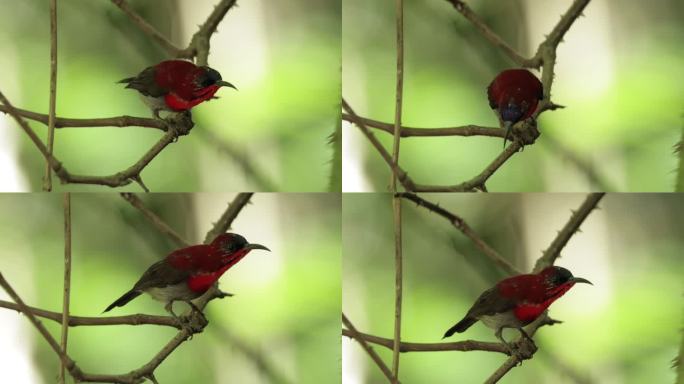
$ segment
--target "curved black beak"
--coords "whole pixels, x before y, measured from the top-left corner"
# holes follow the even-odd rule
[[[253,243],[252,243],[245,245],[246,246],[242,249],[252,250],[257,249],[265,250],[270,252],[270,249],[262,245]]]
[[[238,89],[232,84],[228,82],[220,80],[222,81],[216,81],[215,85],[222,86],[230,87],[236,90]]]
[[[591,282],[586,279],[579,277],[574,277],[570,279],[571,282],[578,283],[586,283],[592,285],[593,285]]]

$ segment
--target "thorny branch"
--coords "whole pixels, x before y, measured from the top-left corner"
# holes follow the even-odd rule
[[[207,324],[198,313],[190,312],[189,319],[190,327],[180,327],[176,319],[165,316],[155,316],[138,314],[134,315],[102,318],[73,316],[65,316],[65,313],[53,312],[27,306],[0,273],[0,284],[10,296],[15,303],[0,300],[0,307],[16,310],[26,315],[50,345],[60,357],[62,363],[76,381],[119,383],[124,384],[137,384],[149,379],[156,383],[154,376],[154,370],[179,346],[194,334],[202,332]],[[163,347],[150,361],[139,368],[124,374],[91,374],[82,371],[44,327],[37,317],[43,317],[70,326],[86,326],[119,325],[123,324],[134,325],[151,324],[179,328],[178,334]],[[209,232],[215,232],[229,227],[246,203],[244,194],[239,194],[233,202],[245,202],[230,205],[219,221],[213,227]],[[222,293],[216,289],[211,295],[205,295],[206,299],[201,308],[211,299],[224,297],[229,294]],[[138,209],[144,212],[150,212],[138,201]],[[154,223],[159,228],[169,225]],[[154,222],[151,215],[146,214],[145,217]],[[170,236],[170,231],[160,231]],[[277,377],[276,373],[267,373],[271,376]],[[268,368],[271,366],[261,364],[260,366]]]
[[[57,71],[57,0],[50,0],[50,77],[49,100],[48,136],[48,150],[51,155],[53,153],[54,141],[55,115],[56,113],[56,93]],[[46,160],[46,169],[43,189],[48,192],[52,190],[52,179],[50,162]],[[63,370],[60,378],[63,382]]]
[[[398,164],[389,164],[392,171],[397,174],[406,190],[416,192],[453,192],[481,190],[486,191],[485,183],[497,170],[525,145],[533,144],[539,135],[534,122],[542,112],[563,107],[554,103],[550,99],[556,61],[556,49],[573,23],[579,17],[590,0],[575,0],[550,33],[539,45],[536,54],[531,58],[526,58],[513,48],[487,26],[470,8],[466,3],[460,0],[447,0],[460,13],[491,43],[520,66],[531,68],[542,68],[541,81],[543,85],[544,96],[532,118],[516,123],[513,128],[516,139],[479,174],[471,179],[455,185],[423,185],[415,183],[408,177]],[[500,129],[498,134],[491,128],[468,125],[468,126],[448,128],[403,128],[401,137],[418,136],[475,136],[502,137],[505,133]],[[372,127],[391,133],[395,133],[394,125],[361,117],[350,112],[351,108],[348,104],[344,108],[348,114],[342,117],[358,126],[385,160],[389,163],[384,148],[370,133],[367,127]]]
[[[66,354],[67,350],[68,331],[70,304],[71,270],[71,193],[64,193],[64,244],[65,248],[64,257],[64,274],[63,297],[62,317],[61,338],[61,348]],[[65,383],[65,373],[66,367],[63,361],[62,361],[59,379],[59,383]]]
[[[342,314],[342,321],[346,329],[343,329],[343,335],[351,337],[355,339],[367,353],[380,369],[390,382],[396,382],[399,380],[394,377],[391,371],[373,348],[369,346],[364,337],[359,333],[351,322],[343,312]],[[394,340],[387,339],[391,345],[387,347],[392,349],[394,344]]]

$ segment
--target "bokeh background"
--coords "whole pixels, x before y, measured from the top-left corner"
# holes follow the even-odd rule
[[[253,252],[227,272],[220,281],[220,288],[236,296],[210,302],[205,311],[210,323],[204,331],[182,345],[160,365],[155,374],[160,383],[332,383],[340,380],[340,355],[340,196],[331,194],[257,194],[235,220],[232,230],[245,236],[248,240],[268,246],[273,252]],[[163,305],[144,294],[125,306],[103,315],[101,310],[132,286],[147,267],[177,247],[149,224],[138,211],[116,194],[73,194],[72,199],[73,251],[71,314],[83,316],[115,316],[142,313],[164,315]],[[63,256],[62,196],[58,194],[5,194],[0,196],[0,249],[0,271],[28,305],[60,312],[62,302]],[[69,353],[85,371],[96,373],[125,373],[149,361],[177,332],[169,327],[146,326],[71,327],[69,335]],[[54,383],[58,370],[58,358],[25,317],[0,307],[0,382],[22,384]],[[190,242],[199,243],[233,198],[234,194],[152,194],[143,197],[144,202]],[[50,331],[59,339],[59,324],[44,319]],[[261,367],[254,356],[266,362],[268,371]],[[176,303],[176,312],[185,311],[185,304]],[[255,356],[245,354],[243,344]],[[3,290],[0,299],[9,300]]]
[[[538,122],[541,136],[536,143],[513,157],[486,183],[490,191],[554,191],[565,192],[595,190],[624,191],[674,191],[677,162],[672,146],[681,140],[684,123],[684,55],[680,54],[684,41],[684,3],[676,0],[657,0],[646,3],[607,0],[590,2],[581,18],[574,23],[557,52],[556,76],[551,100],[568,108],[542,114]],[[499,71],[516,66],[477,32],[473,26],[446,1],[407,1],[405,5],[405,55],[403,125],[415,127],[444,127],[471,124],[497,127],[497,120],[486,99],[486,87]],[[343,4],[343,95],[359,115],[386,122],[393,122],[395,83],[395,14],[393,1],[345,0]],[[454,137],[414,138],[402,139],[400,163],[417,183],[451,185],[474,177],[501,152],[502,140],[484,137]],[[523,0],[505,1],[468,1],[471,8],[496,32],[525,56],[530,57],[572,2],[565,0]],[[387,191],[390,170],[357,127],[344,123],[344,191]],[[392,138],[379,130],[376,134],[389,149]],[[578,162],[597,173],[593,178],[579,166]]]
[[[676,371],[670,367],[681,342],[684,240],[681,235],[684,207],[682,196],[663,194],[610,194],[605,196],[564,249],[556,263],[591,281],[594,285],[578,285],[551,306],[550,316],[565,323],[540,329],[534,337],[539,349],[536,355],[506,375],[503,383],[633,384],[675,382]],[[402,341],[438,343],[446,330],[462,318],[480,293],[506,276],[445,219],[405,201],[403,213],[403,246],[404,268]],[[343,310],[359,331],[389,338],[393,335],[394,298],[394,258],[391,203],[391,195],[346,194],[343,198]],[[520,269],[529,271],[584,198],[585,194],[451,194],[424,194],[426,198],[461,216],[480,237]],[[507,358],[501,354],[477,351],[467,352],[414,352],[401,354],[400,379],[407,383],[480,383],[490,376]],[[387,380],[357,342],[343,338],[343,382],[347,384],[380,383]],[[496,341],[493,331],[479,322],[463,334],[458,334],[445,341],[473,340]],[[386,362],[391,362],[391,350],[376,345],[376,350]],[[516,330],[504,330],[504,338],[518,338]]]
[[[229,11],[212,38],[209,64],[240,90],[222,89],[218,99],[193,108],[195,127],[192,132],[164,150],[141,174],[151,191],[325,191],[329,187],[333,149],[328,140],[338,122],[340,88],[340,51],[341,9],[339,0],[297,0],[285,2],[257,1],[242,2]],[[151,117],[151,113],[134,92],[115,82],[167,58],[164,52],[132,23],[126,15],[109,1],[74,0],[58,3],[58,49],[57,116],[80,118],[109,117],[124,115]],[[39,0],[3,1],[0,7],[1,90],[16,107],[47,114],[49,89],[49,4]],[[159,130],[132,128],[61,129],[56,131],[55,154],[71,172],[92,175],[109,175],[130,166],[162,136]],[[0,191],[41,190],[44,159],[12,118],[0,113]],[[184,47],[214,7],[215,0],[187,1],[130,0],[131,7],[179,46]],[[238,153],[244,153],[259,175],[244,172],[239,160],[226,154],[226,146]],[[57,181],[56,190],[109,190],[101,186],[61,186]],[[41,123],[30,123],[45,141],[47,129]],[[133,184],[119,189],[139,191],[139,187]]]

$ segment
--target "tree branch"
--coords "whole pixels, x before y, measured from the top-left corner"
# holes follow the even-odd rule
[[[606,193],[590,193],[577,211],[574,211],[569,220],[561,230],[556,237],[535,264],[533,272],[536,273],[548,266],[553,265],[555,261],[560,255],[561,250],[563,249],[569,240],[579,229],[581,225],[591,212],[596,208],[598,203]]]
[[[175,45],[167,38],[139,15],[129,7],[128,3],[124,0],[111,0],[113,4],[120,8],[138,27],[141,30],[148,35],[167,52],[170,56],[179,57],[183,51]]]
[[[437,128],[416,128],[404,126],[401,127],[401,137],[429,137],[452,136],[486,136],[503,138],[506,132],[500,128],[478,126],[476,125],[467,125],[465,126]],[[387,123],[362,117],[357,117],[368,127],[374,128],[392,134],[394,133],[394,125]],[[341,116],[344,120],[355,123],[355,121],[351,115],[346,113]]]
[[[402,212],[401,199],[393,195],[392,200],[394,233],[395,265],[395,301],[394,324],[394,334],[392,368],[393,383],[398,383],[400,359],[401,327],[402,314],[403,280],[402,233]],[[398,177],[396,173],[399,163],[403,93],[404,47],[403,0],[395,0],[396,12],[396,87],[392,161],[393,165],[390,186],[392,193],[396,194]]]
[[[462,218],[451,212],[441,207],[437,204],[430,202],[420,197],[413,193],[399,193],[398,196],[407,199],[428,210],[444,218],[473,242],[475,246],[483,252],[488,258],[509,275],[518,275],[523,273],[496,251],[492,248],[483,240],[475,232]]]
[[[168,125],[165,120],[139,117],[125,116],[117,116],[119,117],[82,119],[71,118],[55,117],[55,128],[81,128],[104,127],[131,127],[154,128],[164,131],[168,130]],[[49,119],[48,115],[38,113],[22,109],[15,108],[16,114],[25,118],[48,125]],[[4,105],[0,105],[0,112],[9,113],[9,108]]]
[[[342,312],[342,322],[348,328],[343,330],[343,335],[351,337],[355,339],[368,354],[371,358],[376,364],[391,383],[398,382],[398,381],[384,362],[371,346],[369,346],[364,338],[360,336],[360,335],[354,326],[348,318]],[[393,340],[388,340],[391,345],[395,344]],[[346,330],[348,334],[344,334]],[[393,347],[387,347],[391,349]]]
[[[69,319],[71,270],[71,193],[64,193],[64,244],[65,248],[64,255],[64,275],[63,296],[62,317],[61,340],[61,348],[66,354],[67,350],[67,344],[69,323]],[[63,384],[65,381],[65,373],[66,367],[63,360],[62,362],[59,379],[59,382]]]
[[[142,213],[145,218],[161,233],[167,235],[178,247],[189,247],[191,244],[181,236],[172,228],[155,213],[145,206],[141,199],[132,193],[120,193],[121,197]]]
[[[400,352],[424,352],[447,351],[480,351],[497,352],[509,355],[510,353],[506,347],[502,343],[488,342],[484,342],[472,340],[464,340],[464,341],[444,343],[424,343],[400,342]],[[349,329],[343,329],[343,335],[354,339],[360,342],[362,341],[382,346],[392,350],[394,344],[394,340],[373,335],[362,333],[357,331],[353,332]]]
[[[254,193],[239,193],[228,206],[218,221],[214,225],[210,231],[206,234],[204,242],[206,244],[210,243],[215,238],[219,235],[226,232],[231,226],[233,222],[241,211],[249,202],[253,194]]]
[[[48,152],[53,155],[54,139],[55,118],[56,110],[56,92],[57,70],[57,7],[56,0],[50,0],[50,77],[49,100],[48,136]],[[50,162],[46,160],[46,168],[43,189],[48,192],[52,190],[52,183],[51,166]],[[62,367],[62,371],[61,380],[63,381],[64,367]]]

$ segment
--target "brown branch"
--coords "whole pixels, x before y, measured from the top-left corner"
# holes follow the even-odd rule
[[[127,116],[117,116],[119,117],[83,119],[55,117],[55,129],[68,128],[80,128],[103,127],[131,127],[154,128],[164,131],[168,130],[168,125],[165,120]],[[49,115],[42,114],[26,110],[15,108],[17,115],[47,125],[49,121]],[[0,105],[0,112],[9,113],[9,109],[4,105]]]
[[[449,351],[480,351],[497,352],[509,355],[510,353],[503,344],[494,342],[484,342],[472,340],[463,340],[465,341],[438,343],[426,343],[400,342],[400,352],[404,353],[409,352],[426,352]],[[364,333],[358,332],[353,332],[348,329],[343,329],[343,335],[357,340],[375,344],[385,347],[391,350],[393,349],[394,340]]]
[[[498,35],[489,28],[470,8],[467,4],[459,0],[446,0],[454,6],[456,10],[472,23],[475,28],[488,40],[495,46],[499,48],[512,60],[520,66],[532,68],[538,68],[541,64],[540,58],[536,56],[530,59],[524,57],[509,45]]]
[[[523,273],[515,267],[477,235],[473,229],[466,223],[464,219],[434,203],[428,201],[420,197],[413,193],[400,193],[397,195],[415,203],[419,206],[424,208],[444,218],[473,242],[475,246],[479,249],[493,262],[502,269],[509,275],[517,275]]]
[[[124,0],[111,0],[113,4],[120,8],[138,27],[141,30],[148,35],[167,52],[170,56],[179,57],[183,51],[174,44],[167,38],[139,15],[129,7],[128,3]]]
[[[364,133],[371,143],[377,150],[401,183],[408,190],[414,190],[414,183],[408,175],[398,164],[394,164],[390,155],[375,136],[368,128],[358,115],[354,111],[344,98],[342,100],[342,107],[349,115],[353,123]]]
[[[579,229],[581,225],[591,212],[596,208],[598,203],[606,193],[593,193],[588,195],[577,211],[574,211],[570,218],[563,228],[561,229],[556,237],[535,264],[534,271],[536,273],[548,266],[553,265],[555,261],[559,256],[561,251],[565,246],[569,240]]]
[[[514,141],[500,154],[479,174],[471,179],[459,184],[447,186],[435,185],[414,184],[413,192],[462,192],[473,191],[477,189],[486,190],[485,184],[492,175],[517,152],[522,148],[522,144],[518,141]]]
[[[87,326],[133,325],[155,325],[166,326],[180,329],[178,322],[173,318],[169,316],[159,316],[140,314],[133,315],[106,317],[94,317],[72,316],[68,317],[68,327]],[[35,316],[55,321],[60,324],[63,324],[63,317],[61,312],[55,312],[27,306],[28,311]],[[0,300],[0,308],[4,308],[24,313],[21,307],[17,304],[2,300]]]
[[[364,338],[360,334],[356,329],[349,319],[342,312],[342,321],[347,329],[343,329],[343,335],[351,337],[355,339],[367,353],[376,364],[391,383],[398,382],[395,378],[390,370],[384,362],[371,346],[369,346]],[[394,343],[393,339],[388,341],[392,344]],[[348,334],[344,334],[346,330]],[[387,347],[391,349],[393,347]]]
[[[236,0],[221,0],[216,6],[205,22],[193,36],[187,50],[185,51],[197,57],[197,65],[204,66],[208,65],[208,56],[210,48],[210,39],[217,27],[228,11],[236,4]]]
[[[0,271],[0,284],[16,304],[19,309],[29,320],[31,322],[60,358],[61,362],[69,371],[72,375],[76,375],[80,373],[80,369],[76,366],[75,362],[71,359],[47,330],[40,320],[36,318],[23,301],[5,279]],[[57,315],[61,317],[61,313]]]
[[[61,348],[66,354],[67,350],[67,345],[69,322],[70,293],[71,275],[71,193],[64,193],[64,244],[65,248],[64,255],[64,274],[63,297],[62,316],[61,339]],[[65,372],[66,368],[63,361],[60,370],[59,382],[63,384],[65,381]]]
[[[244,207],[248,204],[253,193],[239,193],[228,206],[218,221],[214,225],[211,230],[207,232],[204,242],[206,244],[210,243],[215,238],[219,235],[226,232],[231,227],[232,223]]]
[[[56,93],[57,71],[57,7],[56,0],[50,0],[49,9],[50,7],[50,77],[49,100],[48,136],[48,151],[52,156],[54,145],[54,135],[56,108]],[[43,190],[48,192],[52,190],[52,175],[50,162],[46,160],[46,164],[45,177],[43,185]],[[64,378],[64,368],[62,365],[62,370],[60,378],[63,383]]]
[[[479,126],[475,125],[465,125],[467,126],[435,128],[417,128],[405,126],[401,126],[401,137],[430,137],[453,136],[486,136],[503,138],[506,132],[500,128]],[[392,134],[394,133],[394,125],[375,120],[370,119],[363,117],[358,118],[368,127],[375,128],[386,132]],[[350,114],[343,113],[342,119],[353,123],[355,122]]]
[[[132,193],[120,193],[121,197],[141,212],[146,219],[158,230],[163,234],[167,235],[177,246],[182,247],[190,246],[191,244],[182,237],[155,213],[145,206],[141,199]]]
[[[394,335],[392,361],[392,383],[398,383],[399,374],[402,312],[403,282],[402,230],[402,222],[401,199],[393,195],[392,200],[393,214],[395,262],[395,300],[394,323]],[[403,94],[404,50],[403,0],[396,0],[396,49],[397,53],[396,64],[396,87],[392,161],[393,165],[390,186],[391,191],[396,195],[397,189],[397,178],[396,170],[399,164]]]

